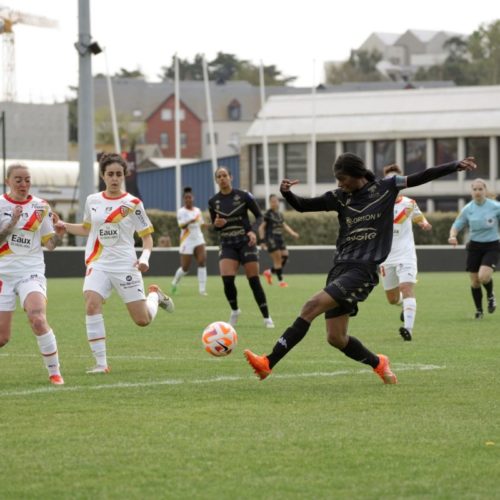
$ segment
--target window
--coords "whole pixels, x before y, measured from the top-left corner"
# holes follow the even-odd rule
[[[161,120],[164,121],[171,121],[173,116],[172,109],[166,108],[165,108],[161,110]]]
[[[188,144],[188,137],[186,133],[181,133],[180,136],[181,149],[183,149],[187,148]]]
[[[343,152],[349,152],[355,154],[363,159],[363,161],[366,161],[366,145],[365,141],[348,141],[343,143]]]
[[[169,136],[167,132],[164,132],[160,133],[160,147],[163,148],[168,148],[169,146]]]
[[[477,168],[476,170],[470,172],[466,172],[466,178],[469,179],[482,178],[488,181],[489,177],[489,137],[477,137],[475,138],[466,138],[466,156],[471,156],[475,157]]]
[[[426,139],[416,139],[412,140],[404,140],[404,174],[409,175],[426,169],[427,165],[426,143]]]
[[[206,133],[206,144],[209,145],[211,144],[210,137],[210,133]],[[214,132],[214,140],[216,146],[218,143],[218,133],[216,132]]]
[[[263,152],[263,145],[255,145],[253,148],[253,162],[255,170],[255,180],[256,184],[264,184]],[[269,164],[269,171],[270,183],[274,184],[278,183],[278,144],[268,144]]]
[[[233,99],[228,106],[228,118],[233,121],[239,121],[241,118],[241,105],[239,101],[235,99]]]
[[[335,142],[318,142],[316,145],[316,182],[321,183],[332,183],[336,181],[333,175],[333,165],[335,160],[336,150]]]
[[[173,109],[169,108],[163,108],[161,111],[161,120],[164,121],[172,121],[174,116]],[[185,110],[181,108],[179,111],[180,122],[181,120],[182,122],[185,118]]]
[[[292,143],[290,144],[285,144],[285,177],[291,179],[296,179],[302,182],[307,182],[307,143]]]
[[[438,165],[449,162],[456,161],[458,157],[458,140],[455,138],[441,138],[434,140],[434,152],[435,164]],[[436,180],[454,180],[458,178],[458,173],[454,173],[438,179]]]
[[[395,155],[396,143],[393,139],[389,141],[374,141],[373,145],[374,157],[374,165],[375,175],[379,177],[383,177],[383,168],[391,164],[395,163],[396,160]]]

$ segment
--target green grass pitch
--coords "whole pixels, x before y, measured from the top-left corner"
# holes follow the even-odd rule
[[[500,498],[500,310],[475,322],[466,273],[446,274],[420,274],[417,290],[418,310],[413,342],[403,342],[399,335],[399,309],[386,303],[380,284],[350,323],[350,331],[374,351],[389,355],[400,384],[387,387],[370,371],[327,345],[323,319],[318,317],[304,341],[276,367],[271,378],[259,383],[242,357],[244,348],[266,353],[298,313],[304,300],[323,286],[323,275],[288,276],[289,289],[265,285],[276,330],[265,329],[245,278],[237,280],[242,315],[238,326],[239,346],[228,358],[215,359],[203,351],[200,340],[203,328],[212,321],[229,319],[220,278],[209,278],[209,297],[198,296],[196,278],[186,276],[175,299],[177,311],[171,316],[160,310],[155,322],[147,328],[135,327],[115,294],[105,305],[109,361],[113,371],[109,375],[87,376],[84,370],[93,365],[85,335],[81,279],[49,279],[48,319],[57,336],[66,386],[51,388],[25,317],[18,309],[11,342],[0,351],[0,411],[2,430],[0,437],[1,498],[86,499],[129,498],[376,499],[421,498],[455,499]],[[167,290],[170,279],[146,277],[146,285],[156,281]]]

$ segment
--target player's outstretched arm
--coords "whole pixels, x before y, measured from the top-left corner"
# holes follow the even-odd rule
[[[441,177],[448,175],[457,171],[474,171],[477,167],[474,157],[468,157],[460,161],[451,162],[427,169],[410,175],[406,177],[406,187],[413,187],[421,185]]]
[[[312,198],[304,198],[296,195],[291,191],[291,187],[299,183],[298,180],[283,179],[280,185],[280,192],[290,205],[298,212],[306,212],[323,211],[334,210],[336,207],[329,207],[326,195]]]

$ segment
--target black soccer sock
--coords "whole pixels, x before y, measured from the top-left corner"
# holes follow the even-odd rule
[[[476,288],[472,287],[471,286],[471,291],[475,305],[477,311],[482,311],[482,291],[481,287]]]
[[[251,288],[256,302],[264,318],[269,318],[269,313],[268,309],[266,296],[261,284],[260,279],[257,275],[252,277],[248,278],[249,283]]]
[[[310,323],[298,316],[292,325],[286,329],[282,336],[278,340],[273,349],[271,354],[268,355],[269,363],[270,368],[274,367],[290,350],[304,338],[310,326]]]
[[[352,359],[371,366],[372,368],[376,368],[380,361],[377,355],[368,350],[357,338],[350,336],[347,345],[342,349],[340,349],[344,354]]]
[[[288,256],[286,255],[287,256],[282,256],[282,269],[284,268],[288,260]]]
[[[484,287],[487,293],[487,297],[490,298],[493,294],[493,279],[492,279],[487,283],[483,284]]]
[[[276,274],[276,270],[273,266],[271,269],[271,273],[274,274]]]
[[[282,268],[278,268],[280,269],[275,269],[276,274],[280,282],[283,278],[282,273]]]
[[[235,276],[222,276],[224,287],[224,292],[232,310],[238,310],[237,294],[237,290],[235,284]]]

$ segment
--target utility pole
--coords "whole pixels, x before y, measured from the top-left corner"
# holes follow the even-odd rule
[[[79,32],[78,41],[75,45],[79,54],[79,80],[78,103],[78,136],[80,169],[79,170],[79,208],[76,220],[82,220],[86,198],[96,190],[94,175],[95,149],[94,140],[94,109],[92,67],[91,61],[92,53],[91,48],[90,17],[90,0],[78,0],[78,26]]]
[[[2,145],[2,149],[3,171],[3,178],[2,182],[4,195],[6,192],[6,185],[5,181],[6,177],[6,156],[7,158],[6,149],[6,116],[5,111],[1,111],[0,120],[2,127],[2,133],[1,137]]]

